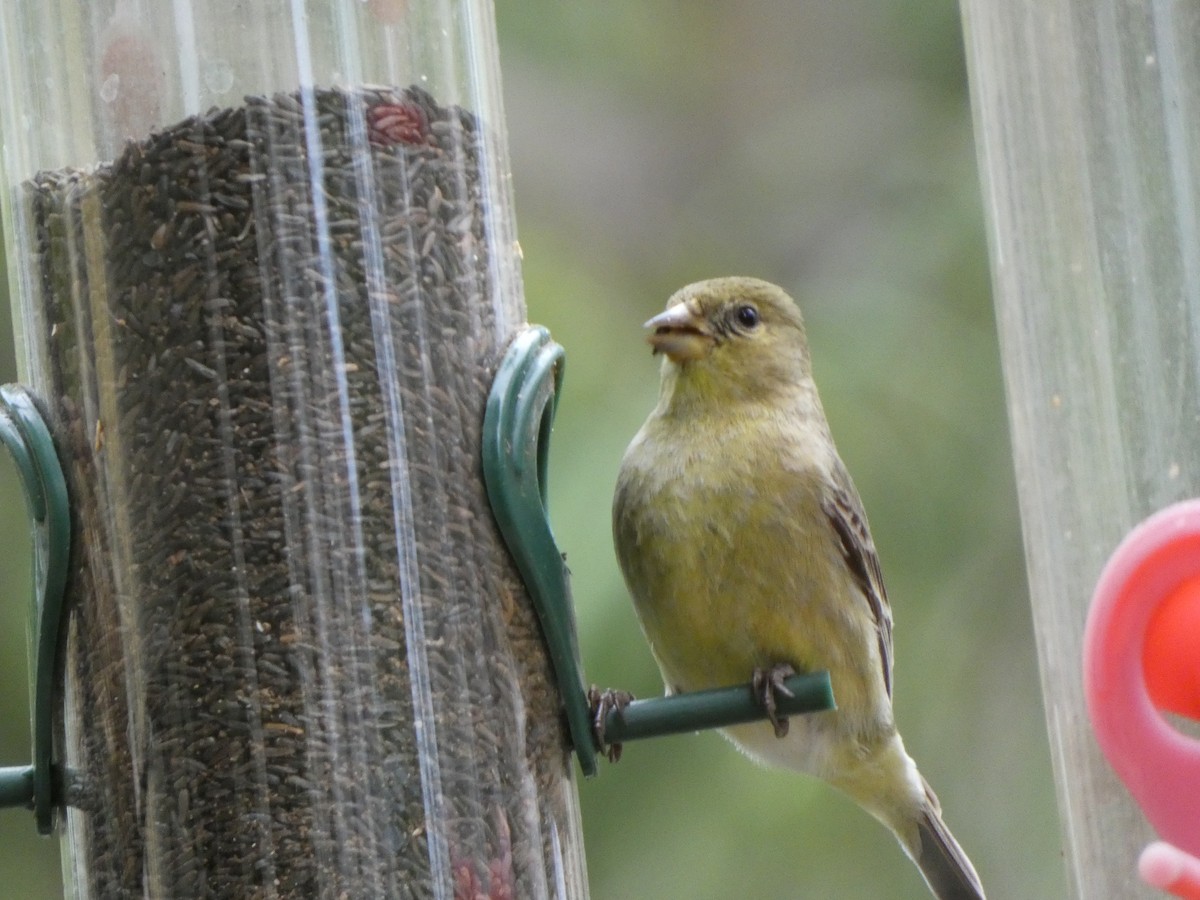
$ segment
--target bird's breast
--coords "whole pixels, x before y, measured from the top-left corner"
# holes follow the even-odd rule
[[[822,632],[843,618],[836,608],[842,586],[831,582],[828,573],[841,563],[820,505],[821,473],[818,460],[795,455],[765,454],[753,449],[762,443],[739,433],[681,435],[647,427],[631,447],[623,465],[614,506],[614,534],[620,562],[647,637],[671,687],[697,689],[746,681],[754,667],[789,661],[799,669],[829,665],[821,656]]]

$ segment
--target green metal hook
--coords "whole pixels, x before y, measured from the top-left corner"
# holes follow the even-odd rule
[[[568,571],[549,525],[546,498],[549,440],[565,363],[565,353],[542,326],[528,326],[512,341],[497,371],[486,406],[483,441],[483,470],[488,495],[497,524],[533,599],[548,646],[576,755],[585,776],[596,774],[598,751],[592,728],[592,715],[580,664]],[[766,719],[766,713],[747,684],[636,701],[621,709],[613,708],[605,719],[605,738],[613,743]],[[835,704],[827,671],[790,676],[783,684],[792,696],[777,695],[777,713],[782,716],[833,709]]]
[[[51,437],[32,395],[22,385],[0,385],[0,439],[7,446],[20,474],[33,534],[33,627],[34,681],[32,693],[32,765],[0,768],[0,806],[27,806],[34,810],[39,834],[49,834],[53,830],[55,798],[53,770],[53,699],[59,637],[70,546],[70,516],[66,484]]]
[[[483,470],[490,503],[501,532],[535,604],[566,713],[570,735],[585,776],[595,774],[597,766],[590,716],[579,659],[568,572],[549,525],[546,509],[546,477],[550,434],[565,362],[564,352],[543,327],[533,326],[522,330],[511,344],[497,371],[486,406],[483,435]]]

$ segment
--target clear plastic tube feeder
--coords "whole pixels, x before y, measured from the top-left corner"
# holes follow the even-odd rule
[[[1162,897],[1137,877],[1137,856],[1154,836],[1144,815],[1100,751],[1084,703],[1083,642],[1089,604],[1108,558],[1136,524],[1176,501],[1200,496],[1200,103],[1200,7],[1193,3],[1059,0],[1023,4],[962,0],[977,143],[987,211],[994,286],[1044,696],[1072,894],[1090,900]]]
[[[0,102],[4,225],[23,379],[39,400],[67,474],[73,522],[59,743],[68,892],[77,897],[586,897],[577,803],[556,689],[534,612],[493,524],[479,470],[480,429],[491,378],[510,337],[524,322],[491,7],[487,0],[62,0],[6,0],[0,7]]]

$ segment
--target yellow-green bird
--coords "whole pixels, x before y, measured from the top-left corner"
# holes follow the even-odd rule
[[[939,900],[985,897],[974,868],[942,820],[938,800],[906,751],[894,721],[892,702],[892,617],[862,503],[834,445],[813,378],[804,324],[799,307],[781,288],[755,278],[727,277],[691,284],[670,297],[666,310],[646,323],[654,352],[663,354],[660,400],[624,454],[614,498],[613,525],[618,558],[644,630],[670,692],[691,691],[753,681],[772,720],[729,728],[725,734],[752,758],[812,774],[844,792],[893,832]],[[799,717],[791,725],[774,715],[773,698],[786,674],[828,669],[838,709]]]

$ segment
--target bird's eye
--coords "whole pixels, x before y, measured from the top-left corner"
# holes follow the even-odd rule
[[[749,330],[754,329],[760,322],[760,314],[755,306],[748,304],[744,304],[735,309],[735,317],[738,324],[743,328]]]

